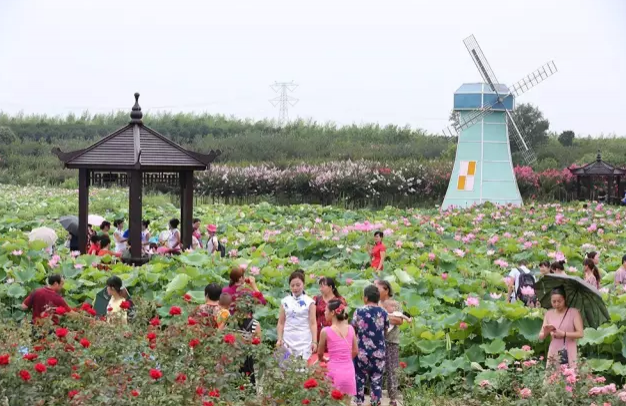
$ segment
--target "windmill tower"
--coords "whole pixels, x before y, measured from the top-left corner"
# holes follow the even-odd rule
[[[536,160],[535,155],[514,120],[511,112],[515,107],[515,98],[558,71],[553,61],[549,62],[510,87],[499,83],[473,35],[463,41],[483,79],[483,83],[465,83],[454,93],[454,110],[457,114],[458,122],[443,131],[446,135],[458,137],[458,142],[455,161],[447,191],[442,206],[442,210],[454,207],[465,207],[486,202],[521,205],[522,199],[515,179],[509,141],[512,136],[527,165],[532,165]]]

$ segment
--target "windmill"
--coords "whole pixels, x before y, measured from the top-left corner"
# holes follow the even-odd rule
[[[483,80],[483,83],[465,83],[454,93],[454,111],[457,116],[457,122],[443,131],[445,135],[458,137],[458,142],[455,161],[449,185],[442,206],[443,210],[453,207],[466,207],[488,201],[501,204],[511,203],[521,205],[522,201],[517,185],[513,169],[509,140],[512,136],[526,164],[531,165],[536,161],[536,156],[515,121],[511,112],[515,106],[515,98],[526,92],[558,71],[552,60],[511,86],[500,84],[473,35],[463,41]]]

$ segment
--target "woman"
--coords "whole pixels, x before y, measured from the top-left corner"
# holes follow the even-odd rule
[[[121,253],[114,252],[110,250],[110,246],[111,242],[109,237],[107,236],[102,236],[100,239],[100,248],[97,254],[98,256],[102,257],[108,255],[112,256],[113,257],[121,257]]]
[[[199,306],[194,313],[202,322],[206,326],[219,329],[223,329],[228,318],[228,312],[224,313],[218,303],[224,289],[216,283],[210,283],[205,288],[205,304]]]
[[[397,405],[398,386],[396,374],[396,370],[392,366],[398,363],[393,361],[399,358],[400,333],[399,328],[395,328],[385,334],[386,359],[385,366],[386,381],[388,393],[390,400],[390,405]],[[375,285],[378,289],[380,296],[379,307],[384,308],[384,302],[393,297],[393,293],[390,283],[385,280],[376,280]],[[404,319],[396,316],[388,315],[389,323],[395,326],[403,325]]]
[[[375,246],[370,250],[371,262],[371,267],[376,271],[382,271],[384,266],[384,262],[386,253],[386,248],[382,241],[384,234],[380,231],[376,231],[374,234]]]
[[[321,336],[318,352],[318,359],[323,359],[325,353],[328,352],[329,359],[328,366],[328,376],[331,380],[333,387],[346,395],[345,401],[347,405],[351,405],[351,396],[356,396],[356,376],[353,359],[358,355],[358,345],[355,330],[348,322],[349,316],[347,310],[346,305],[339,300],[333,299],[327,305],[324,316],[326,320],[330,320],[330,326],[324,327]]]
[[[600,290],[600,277],[599,272],[593,260],[589,258],[585,258],[583,262],[584,281],[595,288]]]
[[[228,287],[223,288],[222,292],[231,295],[233,303],[231,314],[232,312],[233,314],[235,302],[238,296],[244,293],[252,293],[260,302],[264,306],[267,302],[263,295],[260,291],[253,276],[246,276],[243,268],[236,267],[231,270],[229,278],[230,279]]]
[[[323,327],[328,327],[332,324],[332,320],[327,320],[325,316],[327,305],[331,300],[338,300],[345,306],[347,306],[347,302],[339,293],[334,279],[330,277],[322,277],[319,281],[320,290],[321,294],[314,297],[316,309],[317,331],[317,339],[319,343],[320,335]]]
[[[150,238],[151,236],[148,228],[151,221],[147,220],[143,220],[142,223],[142,228],[141,239],[143,251],[147,253],[149,251],[150,247]]]
[[[313,299],[304,294],[304,272],[299,270],[292,273],[289,278],[289,282],[291,294],[281,300],[281,304],[277,329],[277,347],[285,347],[293,356],[300,357],[308,360],[311,355],[317,351],[317,332],[316,311]]]
[[[117,276],[112,276],[106,281],[107,289],[107,293],[110,297],[107,309],[107,321],[110,323],[114,323],[127,324],[127,309],[123,309],[121,305],[126,299],[128,295],[123,286],[122,280]]]
[[[169,223],[169,231],[170,233],[167,241],[166,246],[168,250],[168,253],[180,253],[182,247],[180,230],[179,232],[178,227],[181,222],[177,219],[171,219]]]
[[[586,254],[586,258],[592,260],[596,267],[598,266],[599,262],[599,253],[595,251],[592,251]]]
[[[551,270],[550,268],[550,264],[549,261],[541,261],[539,264],[540,273],[543,277],[544,276],[553,272]]]
[[[209,255],[212,255],[219,251],[219,243],[217,235],[216,237],[217,228],[215,225],[211,224],[210,223],[207,227],[208,237],[206,247],[207,251]]]
[[[543,326],[539,334],[539,339],[542,340],[549,336],[553,337],[549,347],[547,365],[552,366],[567,364],[571,367],[575,367],[577,359],[577,340],[583,337],[584,331],[582,317],[577,309],[567,307],[565,291],[561,288],[554,288],[551,293],[551,302],[552,308],[545,313]],[[566,349],[566,356],[562,350]]]
[[[123,254],[127,247],[127,240],[124,236],[124,229],[123,231],[124,219],[116,219],[114,222],[114,227],[116,228],[113,235],[115,245],[114,249],[116,253]]]
[[[550,265],[550,269],[552,274],[563,275],[565,275],[564,262],[565,261],[555,261]]]

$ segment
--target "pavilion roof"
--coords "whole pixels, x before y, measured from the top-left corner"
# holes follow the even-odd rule
[[[602,160],[601,154],[599,150],[595,161],[581,167],[575,168],[569,168],[570,172],[574,175],[581,176],[599,176],[622,175],[626,175],[626,170],[614,166]]]

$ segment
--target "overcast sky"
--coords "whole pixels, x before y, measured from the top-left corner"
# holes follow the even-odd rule
[[[480,82],[480,77],[461,40],[474,33],[500,82],[510,85],[550,60],[554,60],[560,71],[517,100],[536,104],[551,122],[551,131],[573,130],[578,134],[626,136],[626,114],[622,105],[626,96],[626,0],[414,1],[293,0],[177,1],[145,0],[0,0],[0,110],[11,112],[62,114],[72,111],[104,112],[133,106],[132,93],[140,91],[143,110],[200,111],[253,118],[277,117],[279,111],[267,101],[277,95],[268,86],[275,81],[294,81],[300,86],[291,94],[301,101],[289,111],[290,116],[344,124],[372,122],[413,126],[437,133],[446,126],[455,90],[464,82]]]

